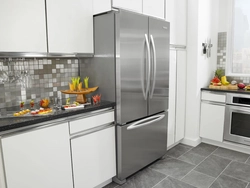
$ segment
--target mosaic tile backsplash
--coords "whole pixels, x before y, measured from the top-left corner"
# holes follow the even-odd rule
[[[218,44],[217,53],[217,68],[225,70],[226,65],[227,41],[227,32],[221,32],[219,33],[218,34]],[[241,82],[245,83],[246,84],[250,84],[250,77],[231,77],[227,76],[228,81],[236,80],[238,83]]]
[[[74,98],[75,96],[64,95],[59,91],[68,89],[68,84],[71,77],[78,77],[78,59],[10,59],[0,59],[0,108],[4,108],[8,107],[19,106],[20,102],[23,101],[27,104],[29,104],[30,100],[34,100],[37,104],[42,98],[50,98],[52,101],[56,98],[63,100],[66,98],[70,97]]]

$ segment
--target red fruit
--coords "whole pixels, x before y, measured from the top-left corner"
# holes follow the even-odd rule
[[[219,78],[215,76],[211,81],[213,83],[217,83],[221,82]]]
[[[238,86],[238,88],[243,89],[245,88],[245,84],[243,83],[239,83]]]

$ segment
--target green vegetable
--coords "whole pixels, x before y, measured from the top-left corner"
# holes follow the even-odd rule
[[[224,70],[222,69],[217,69],[215,72],[215,76],[219,78],[220,80],[221,78],[221,77],[225,75]]]

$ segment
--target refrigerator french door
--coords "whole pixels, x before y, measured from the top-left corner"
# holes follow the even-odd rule
[[[124,11],[120,11],[116,16],[116,69],[117,75],[116,84],[119,89],[117,89],[117,95],[116,99],[119,105],[117,110],[118,116],[117,123],[122,124],[129,122],[154,114],[164,111],[168,109],[169,81],[169,23],[159,19],[153,18],[143,15]]]

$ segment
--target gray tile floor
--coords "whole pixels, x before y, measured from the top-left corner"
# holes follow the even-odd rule
[[[202,143],[196,147],[191,147],[186,145],[180,144],[169,150],[163,159],[159,160],[127,179],[126,183],[120,186],[113,182],[105,187],[106,188],[163,188],[221,188],[250,188],[250,155],[230,150],[207,144]]]

